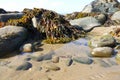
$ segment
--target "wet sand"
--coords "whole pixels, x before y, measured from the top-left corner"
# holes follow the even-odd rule
[[[91,52],[91,48],[88,47],[87,40],[81,39],[65,44],[61,44],[53,45],[45,44],[39,48],[42,50],[34,53],[28,53],[20,55],[13,56],[9,58],[4,59],[0,59],[0,73],[0,80],[120,80],[120,65],[118,64],[117,63],[114,57],[108,58],[93,58],[88,56],[89,53]],[[28,69],[30,70],[22,71],[17,71],[15,70],[17,66],[23,63],[28,56],[37,56],[50,53],[50,52],[54,52],[56,56],[59,56],[60,58],[60,59],[59,63],[54,63],[50,60],[47,60],[39,62],[33,60],[27,61],[31,63],[32,63],[32,68]],[[95,61],[91,64],[86,64],[78,63],[74,61],[73,62],[71,66],[67,66],[66,63],[67,59],[72,56],[73,58],[74,56],[87,57],[91,58]],[[107,27],[99,27],[97,28],[96,28],[92,31],[89,34],[90,37],[94,37],[92,35],[96,36],[101,35],[107,32],[108,32],[113,28]],[[49,64],[58,66],[59,68],[60,66],[60,70],[56,71],[47,71],[46,66],[49,65]],[[1,62],[5,62],[3,63],[1,63]]]

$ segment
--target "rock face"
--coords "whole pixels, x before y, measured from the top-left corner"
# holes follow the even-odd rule
[[[23,15],[23,13],[8,13],[6,14],[0,14],[0,22],[6,22],[10,19],[18,19],[22,17]]]
[[[91,40],[90,42],[90,46],[95,47],[105,47],[106,46],[111,47],[115,46],[116,42],[114,38],[110,35],[104,35],[100,37],[97,37],[96,39],[96,37]]]
[[[4,9],[0,8],[0,14],[4,14],[7,13]]]
[[[83,18],[72,20],[70,22],[71,25],[76,25],[80,28],[81,28],[85,31],[90,31],[95,27],[99,27],[97,26],[103,25],[99,22],[100,21],[93,17],[86,17],[84,18]]]
[[[97,47],[99,48],[94,48],[91,54],[92,56],[97,57],[108,57],[112,56],[114,51],[113,50],[112,48],[108,47]]]
[[[87,13],[95,12],[108,13],[109,14],[110,12],[110,14],[115,12],[119,10],[120,10],[119,6],[120,6],[118,1],[116,0],[95,0],[86,6],[85,7],[82,11],[82,12]]]
[[[21,44],[26,40],[27,36],[27,30],[26,29],[22,27],[10,26],[6,26],[2,28],[0,28],[0,56],[6,55],[6,54],[11,52],[20,47]]]

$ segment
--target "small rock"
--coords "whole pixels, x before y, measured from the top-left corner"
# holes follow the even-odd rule
[[[120,50],[120,45],[117,45],[115,48],[115,49]]]
[[[26,62],[16,68],[17,72],[19,70],[30,70],[28,69],[32,68],[32,64],[30,62]]]
[[[59,57],[57,56],[52,56],[52,62],[54,63],[58,63],[59,61]]]
[[[32,59],[28,57],[28,58],[23,59],[26,61],[30,61]]]
[[[113,49],[109,47],[97,47],[99,48],[94,48],[91,54],[92,56],[97,57],[111,57],[114,53]]]
[[[115,58],[116,58],[117,63],[120,64],[120,54],[118,53]]]
[[[55,71],[61,70],[59,69],[61,68],[53,64],[49,64],[45,67],[50,71],[50,70]]]
[[[67,58],[66,64],[67,66],[71,66],[73,62],[73,61],[70,57],[68,60]]]
[[[93,60],[87,57],[76,57],[72,59],[75,60],[73,61],[80,63],[86,64],[90,64],[94,61]]]
[[[20,51],[23,52],[32,52],[33,51],[33,47],[31,43],[26,43],[28,44],[24,44],[24,45],[20,47]]]

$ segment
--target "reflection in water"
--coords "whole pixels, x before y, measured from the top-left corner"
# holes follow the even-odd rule
[[[73,56],[71,57],[78,56],[78,57],[81,56],[85,57],[88,56],[90,54],[91,50],[88,46],[88,41],[85,39],[81,38],[77,40],[66,44],[64,46],[57,50],[55,50],[56,55],[64,57],[62,56],[66,56],[70,57]]]

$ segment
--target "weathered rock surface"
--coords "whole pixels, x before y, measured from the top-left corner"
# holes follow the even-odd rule
[[[27,38],[27,34],[28,36],[27,31],[26,29],[22,27],[12,26],[5,26],[7,27],[0,28],[0,56],[6,55],[6,54],[11,52],[19,48]]]
[[[114,38],[110,35],[101,35],[103,36],[93,38],[90,42],[90,46],[95,47],[105,47],[106,46],[111,47],[115,46],[116,42]]]
[[[4,9],[0,8],[0,14],[4,14],[7,13]]]
[[[94,27],[97,27],[103,24],[100,23],[100,21],[93,17],[86,17],[84,18],[76,19],[74,20],[70,20],[70,24],[73,25],[79,26],[77,27],[84,29],[82,30],[89,32],[87,31],[91,31]]]
[[[0,22],[6,22],[10,19],[16,19],[23,18],[21,17],[25,14],[21,13],[9,13],[5,14],[0,14]]]
[[[114,53],[113,49],[109,47],[97,47],[99,48],[94,48],[91,54],[92,56],[97,57],[111,57]]]
[[[30,62],[26,62],[22,64],[15,69],[19,71],[20,70],[30,70],[28,69],[32,68],[32,64]]]
[[[46,70],[47,68],[50,72],[50,70],[55,71],[61,70],[59,69],[61,68],[53,64],[49,64],[46,66]]]
[[[119,18],[120,12],[120,11],[115,12],[111,17],[111,20],[120,21],[120,16]]]
[[[116,0],[94,0],[94,1],[87,5],[86,4],[85,8],[81,11],[85,13],[97,12],[110,14],[115,12],[119,10],[120,10],[119,6],[120,6],[119,2]]]

